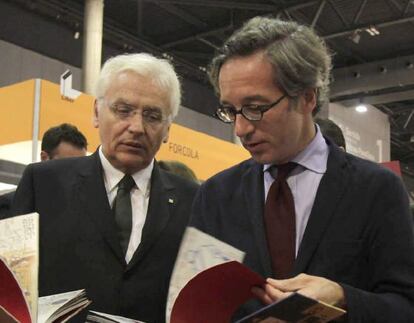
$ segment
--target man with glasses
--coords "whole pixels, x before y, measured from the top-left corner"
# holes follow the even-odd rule
[[[188,220],[192,201],[198,185],[160,169],[154,158],[162,143],[167,141],[170,126],[180,107],[180,84],[172,66],[168,61],[156,58],[148,54],[131,54],[117,56],[108,60],[103,67],[98,81],[93,121],[94,126],[99,129],[101,145],[93,155],[76,159],[51,161],[28,166],[18,187],[14,202],[14,213],[21,214],[35,211],[40,214],[40,261],[39,292],[41,296],[85,288],[88,296],[92,301],[90,309],[131,318],[146,322],[164,322],[166,300],[170,277],[181,237]],[[79,322],[84,322],[86,318],[79,316]]]
[[[250,20],[228,39],[213,60],[208,73],[221,101],[215,114],[224,122],[234,124],[234,131],[252,158],[214,176],[202,185],[194,201],[191,225],[246,252],[245,264],[268,279],[264,286],[253,289],[253,293],[263,302],[267,304],[280,300],[295,292],[347,309],[347,320],[351,322],[414,322],[414,243],[407,194],[399,178],[381,166],[346,153],[322,135],[313,121],[313,115],[328,99],[331,58],[324,42],[308,27],[276,19],[256,17]],[[235,317],[246,315],[262,306],[257,300],[245,305]]]

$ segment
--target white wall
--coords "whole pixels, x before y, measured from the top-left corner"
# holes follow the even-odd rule
[[[367,105],[368,111],[364,113],[359,113],[352,107],[346,107],[337,103],[331,103],[329,106],[328,117],[338,125],[343,131],[346,142],[347,151],[357,156],[378,162],[390,161],[390,126],[388,116],[373,106]]]

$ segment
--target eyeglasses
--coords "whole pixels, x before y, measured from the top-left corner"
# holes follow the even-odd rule
[[[111,105],[110,104],[109,108],[116,117],[121,120],[130,120],[133,116],[141,111],[141,116],[144,123],[150,125],[155,126],[159,125],[168,120],[168,117],[163,115],[163,113],[161,109],[157,107],[146,107],[141,110],[131,105],[124,103],[115,103]]]
[[[235,106],[227,106],[223,105],[218,107],[214,115],[222,121],[226,123],[232,123],[235,121],[237,114],[241,114],[245,119],[252,121],[259,121],[263,118],[263,114],[269,110],[274,107],[284,99],[287,95],[283,95],[274,102],[269,104],[262,105],[252,104],[243,105],[240,110],[236,110]]]

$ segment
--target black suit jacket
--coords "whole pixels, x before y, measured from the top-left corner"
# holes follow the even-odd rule
[[[25,171],[16,192],[13,207],[13,214],[22,214],[34,211],[40,213],[40,257],[39,292],[41,296],[85,288],[92,303],[90,309],[141,320],[147,322],[164,322],[166,300],[170,277],[181,238],[188,221],[192,201],[198,186],[158,168],[156,162],[152,174],[149,206],[141,242],[130,263],[126,265],[116,233],[116,227],[105,189],[99,155],[97,153],[88,157],[61,159],[29,165]],[[80,317],[78,322],[84,322],[84,318]]]
[[[6,218],[10,216],[11,212],[11,206],[15,191],[14,191],[1,195],[0,196],[0,219]]]
[[[325,277],[341,284],[344,288],[347,302],[348,318],[349,322],[414,322],[414,248],[412,220],[410,214],[407,194],[399,178],[388,170],[376,164],[345,153],[337,147],[330,144],[330,153],[328,158],[327,171],[321,179],[314,204],[294,266],[292,276],[303,273]],[[266,240],[263,219],[264,195],[262,166],[252,160],[248,160],[215,176],[202,185],[195,199],[192,219],[190,224],[246,252],[245,264],[265,277],[272,276],[271,265]],[[259,303],[246,305],[243,315],[257,308]]]

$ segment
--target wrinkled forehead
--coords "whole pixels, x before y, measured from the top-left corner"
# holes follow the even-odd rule
[[[126,70],[117,73],[113,76],[104,92],[103,101],[109,105],[115,103],[125,103],[138,106],[143,104],[154,107],[158,107],[164,110],[168,113],[171,113],[170,93],[166,88],[161,86],[154,77],[141,75],[141,74],[134,71]]]

